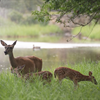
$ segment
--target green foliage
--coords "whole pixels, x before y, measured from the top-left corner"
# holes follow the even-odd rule
[[[16,10],[23,13],[29,12],[37,9],[37,5],[43,4],[42,3],[42,1],[40,0],[16,0],[18,1],[14,0],[1,0],[0,3],[0,7],[3,8]]]
[[[34,19],[33,16],[27,16],[19,23],[22,25],[31,25],[35,24],[46,25],[49,23],[45,21],[44,22],[40,22]]]
[[[88,24],[94,19],[95,19],[97,23],[100,17],[99,11],[100,9],[100,1],[98,0],[94,1],[96,0],[90,0],[92,1],[88,0],[66,0],[68,1],[64,0],[44,0],[44,3],[41,8],[41,11],[34,11],[33,13],[36,19],[37,17],[37,19],[42,21],[46,18],[47,20],[51,20],[50,19],[52,15],[51,16],[50,11],[54,11],[59,12],[57,13],[61,15],[57,18],[56,22],[57,21],[58,22],[62,22],[61,19],[65,14],[67,14],[71,13],[71,16],[69,16],[69,20],[70,20],[76,24],[82,25],[83,26]],[[88,21],[86,24],[75,23],[74,20],[76,17],[80,17],[82,15],[86,15],[90,17],[89,23]]]
[[[32,26],[26,25],[27,26],[23,25],[14,25],[12,26],[3,26],[5,27],[1,26],[0,29],[0,33],[1,31],[0,36],[4,36],[17,37],[40,37],[42,35],[46,35],[47,34],[61,32],[61,30],[59,29],[60,28],[54,25],[49,25],[45,26],[41,25],[30,25]]]
[[[25,15],[24,15],[21,13],[15,10],[14,10],[8,14],[8,16],[11,21],[17,23],[15,24],[26,25],[31,25],[36,24],[47,25],[48,23],[48,22],[44,20],[44,22],[40,22],[34,19],[33,16]]]
[[[82,27],[77,27],[73,29],[72,33],[75,35],[79,33],[80,31],[81,30],[82,36],[83,36],[93,39],[100,39],[100,34],[99,36],[100,30],[100,25],[98,23],[94,28],[94,25],[86,26],[82,28],[82,31],[81,28]]]
[[[1,16],[0,18],[0,27],[4,27],[8,25],[14,25],[16,24],[11,21],[12,20],[2,18]]]
[[[24,25],[29,25],[35,24],[39,23],[35,20],[34,19],[32,16],[27,16],[23,21],[22,19],[21,24]]]
[[[70,100],[99,100],[100,98],[99,93],[100,95],[100,72],[99,74],[100,66],[100,61],[98,64],[94,63],[90,63],[82,62],[83,63],[75,64],[73,68],[71,65],[66,66],[81,72],[83,74],[88,75],[88,72],[91,71],[93,72],[93,75],[96,79],[98,83],[98,85],[94,85],[93,83],[84,81],[83,82],[79,82],[79,88],[76,90],[74,90],[74,87],[73,82],[67,79],[65,79],[63,80],[61,85],[59,84],[55,78],[53,78],[50,84],[47,84],[43,86],[42,82],[39,82],[41,81],[37,79],[32,83],[28,82],[30,81],[25,82],[20,79],[16,77],[12,74],[9,72],[1,72],[0,75],[0,100],[67,100],[65,99]],[[53,73],[56,66],[57,68],[59,65],[55,66],[53,66],[53,71],[50,67],[50,69],[47,69]]]
[[[35,10],[32,14],[34,18],[34,19],[38,19],[38,21],[43,21],[41,22],[48,21],[50,20],[50,16],[49,15],[48,10],[42,10],[42,12],[36,11]]]
[[[12,22],[11,20],[5,19],[1,17],[0,18],[0,37],[2,37],[2,39],[8,39],[15,40],[15,39],[23,41],[34,41],[38,42],[36,41],[41,42],[53,42],[60,41],[58,40],[62,37],[58,36],[57,38],[57,33],[61,33],[62,32],[60,28],[58,26],[54,25],[48,25],[48,23],[46,22],[42,23],[44,22],[39,22],[35,20],[34,20],[32,16],[28,17],[30,16],[25,16],[24,19],[23,19],[18,23]],[[53,33],[53,37],[52,35]]]
[[[10,20],[16,23],[18,23],[23,19],[23,15],[20,13],[16,11],[12,11],[9,15]]]

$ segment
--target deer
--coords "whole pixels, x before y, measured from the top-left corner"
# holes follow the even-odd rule
[[[2,46],[6,47],[5,48],[5,52],[4,50],[5,55],[8,55],[9,57],[10,62],[11,66],[11,70],[12,74],[14,72],[12,70],[17,68],[17,66],[20,66],[25,65],[25,67],[21,72],[23,75],[30,72],[38,72],[42,70],[42,59],[39,58],[34,56],[27,56],[23,57],[19,56],[21,57],[15,57],[17,58],[14,57],[13,52],[14,47],[16,44],[17,40],[12,43],[14,44],[8,45],[2,40],[1,41]]]
[[[50,83],[53,76],[51,72],[47,71],[42,71],[34,73],[32,72],[28,73],[24,75],[21,74],[21,72],[25,67],[25,65],[21,65],[23,66],[19,66],[15,69],[13,69],[14,73],[16,73],[16,76],[20,78],[25,79],[25,82],[27,80],[31,80],[31,82],[34,82],[34,79],[37,77],[39,77],[40,80],[44,81],[44,84],[49,83]]]
[[[78,85],[79,88],[78,82],[83,81],[90,81],[96,85],[97,85],[97,82],[95,78],[94,77],[93,75],[92,77],[92,73],[93,72],[89,71],[89,76],[81,74],[81,73],[77,71],[67,67],[60,67],[56,68],[54,72],[54,77],[56,78],[57,76],[60,83],[64,78],[67,79],[71,79],[69,80],[73,81],[74,85],[74,89],[76,89]]]

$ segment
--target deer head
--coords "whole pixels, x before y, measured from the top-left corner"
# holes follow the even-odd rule
[[[19,66],[16,68],[12,68],[11,73],[18,75],[20,75],[21,72],[22,74],[22,72],[25,67],[25,65],[21,65],[23,66]]]
[[[89,71],[89,75],[91,82],[97,85],[97,82],[95,78],[94,77],[93,75],[92,77],[92,73],[93,72]]]
[[[3,41],[1,40],[2,47],[3,45],[5,48],[5,52],[4,50],[5,55],[10,54],[12,51],[17,41],[17,39],[12,45],[8,45]]]

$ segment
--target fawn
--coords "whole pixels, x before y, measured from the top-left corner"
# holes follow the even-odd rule
[[[92,77],[92,73],[93,72],[89,71],[89,76],[84,75],[77,71],[66,67],[59,67],[55,69],[54,73],[55,79],[57,75],[60,82],[61,82],[62,79],[66,78],[67,80],[67,78],[73,81],[74,85],[74,87],[75,89],[77,85],[78,87],[78,82],[83,81],[90,81],[95,84],[97,85],[97,82],[95,78],[94,77],[93,75]]]
[[[21,65],[23,66],[18,66],[17,68],[13,70],[14,72],[14,74],[15,72],[17,76],[21,78],[24,78],[26,80],[31,80],[32,83],[37,76],[38,78],[39,76],[40,80],[44,81],[44,84],[48,82],[49,84],[51,81],[52,76],[53,77],[52,73],[48,71],[42,71],[34,73],[31,72],[24,75],[21,75],[21,71],[24,69],[25,65]]]

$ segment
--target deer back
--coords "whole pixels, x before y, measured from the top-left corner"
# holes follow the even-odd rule
[[[42,70],[42,59],[39,58],[34,56],[28,56],[28,58],[32,60],[33,62],[34,60],[36,71],[38,71],[38,72]]]
[[[39,76],[43,79],[47,80],[51,78],[53,77],[51,76],[53,76],[51,72],[47,71],[41,71],[37,73],[35,73],[35,76]]]
[[[26,80],[30,80],[29,79],[33,82],[36,77],[40,77],[38,78],[43,81],[51,82],[51,78],[53,77],[52,73],[48,71],[39,71],[41,72],[34,73],[30,72],[32,73],[28,73],[24,75],[24,79]]]
[[[58,79],[61,80],[64,78],[67,78],[71,80],[77,85],[77,82],[84,81],[90,81],[95,84],[97,84],[97,82],[95,78],[94,77],[93,75],[92,77],[92,72],[89,71],[89,76],[81,74],[81,73],[75,70],[65,67],[58,67],[60,68],[56,68],[54,72],[54,75],[55,77],[58,76]]]
[[[15,58],[15,61],[16,61],[16,65],[19,66],[19,67],[23,65],[25,65],[24,69],[21,71],[22,74],[25,74],[30,72],[36,72],[36,69],[35,69],[35,63],[31,60],[26,57],[17,57],[17,58]],[[11,67],[11,72],[14,69],[14,67]],[[16,67],[15,68],[16,68]]]

